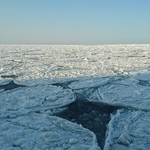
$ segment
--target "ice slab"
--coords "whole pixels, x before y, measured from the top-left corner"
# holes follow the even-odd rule
[[[126,80],[120,80],[122,81],[115,82],[111,84],[108,84],[103,87],[98,88],[98,92],[100,96],[100,98],[99,100],[105,103],[108,103],[112,105],[117,105],[131,107],[138,108],[136,109],[150,110],[149,106],[150,104],[150,86],[146,86],[142,84],[142,86],[140,82],[139,82],[135,84],[135,82],[128,85],[126,84]],[[125,83],[125,84],[123,83],[124,81]]]
[[[150,146],[150,112],[137,111],[131,110],[119,110],[116,115],[112,116],[112,118],[109,124],[108,129],[108,134],[106,139],[105,144],[104,150],[140,150],[138,149],[144,150],[148,150]]]
[[[50,85],[36,85],[38,86],[30,87],[26,87],[16,88],[12,90],[2,91],[0,94],[0,117],[18,115],[24,114],[35,111],[49,111],[49,113],[52,113],[53,110],[62,107],[64,107],[75,101],[76,97],[73,92],[69,89],[63,89],[62,87],[58,87]]]
[[[93,77],[89,78],[81,79],[75,82],[72,82],[68,87],[74,90],[82,89],[87,88],[99,87],[104,85],[107,84],[108,80],[109,82],[109,78],[102,78],[98,77],[100,78],[94,78]]]
[[[57,117],[51,116],[45,114],[41,114],[31,113],[30,115],[18,116],[20,117],[9,119],[0,119],[0,149],[10,150],[20,150],[24,149],[31,150],[66,150],[64,149],[71,150],[75,150],[80,149],[85,150],[89,149],[90,150],[100,150],[100,149],[97,144],[96,136],[92,132],[87,129],[83,128],[82,126]]]
[[[118,77],[113,77],[108,80],[106,77],[103,82],[103,78],[99,79],[95,79],[93,83],[91,82],[92,80],[91,79],[78,82],[74,82],[68,86],[71,87],[69,88],[75,89],[76,93],[82,97],[86,98],[87,100],[92,101],[104,103],[111,105],[118,106],[129,107],[137,109],[148,110],[150,110],[149,106],[150,104],[150,83],[147,81],[139,79],[129,76],[122,76]]]

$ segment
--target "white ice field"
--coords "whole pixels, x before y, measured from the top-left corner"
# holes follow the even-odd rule
[[[150,150],[150,45],[110,45],[82,46],[32,45],[0,45],[0,150],[90,150]]]

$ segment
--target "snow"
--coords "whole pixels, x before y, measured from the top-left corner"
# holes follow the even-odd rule
[[[52,149],[83,149],[97,150],[101,149],[108,150],[125,150],[130,149],[135,150],[139,149],[146,150],[150,148],[149,140],[150,130],[149,132],[150,124],[150,91],[150,45],[97,45],[93,46],[73,45],[68,46],[62,45],[59,46],[55,45],[0,45],[0,149]],[[109,108],[112,106],[117,109],[117,113],[111,113],[101,111],[103,118],[106,114],[112,116],[107,128],[105,143],[103,143],[104,147],[100,148],[98,145],[99,141],[97,141],[96,134],[82,126],[57,116],[56,113],[65,113],[63,112],[72,106],[70,105],[78,101],[94,103],[100,110],[104,104]],[[90,113],[88,113],[88,120],[91,121]],[[85,105],[83,110],[89,109]],[[80,116],[84,117],[82,110]],[[93,112],[93,109],[88,112]],[[93,128],[90,123],[91,129]]]

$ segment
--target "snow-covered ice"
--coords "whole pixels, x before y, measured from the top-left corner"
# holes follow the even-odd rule
[[[62,108],[60,107],[66,106],[75,101],[75,97],[74,93],[70,90],[68,89],[64,89],[60,87],[56,87],[51,85],[39,85],[32,87],[28,87],[16,88],[12,90],[10,90],[4,91],[0,93],[1,97],[0,106],[0,113],[1,111],[0,117],[18,115],[16,116],[32,112],[39,111],[48,111],[49,113],[53,113],[54,109],[56,111],[57,108]]]
[[[150,67],[150,45],[115,45],[79,46],[67,46],[17,45],[0,45],[0,149],[54,149],[63,150],[67,149],[74,150],[83,149],[97,150],[101,149],[108,150],[139,150],[148,150],[150,146],[149,138],[150,118]]]
[[[90,149],[100,150],[100,149],[97,144],[96,136],[90,131],[86,129],[81,126],[63,119],[61,119],[57,117],[50,116],[46,114],[40,114],[32,113],[32,114],[16,117],[18,118],[1,119],[0,122],[0,149],[10,150],[20,150],[24,149],[31,150],[42,150],[40,149],[47,150],[53,150],[68,149],[73,150],[77,149],[81,149],[85,150]]]
[[[41,79],[47,78],[51,79],[58,78],[56,79],[64,78],[92,76],[98,76],[115,75],[126,74],[132,71],[146,70],[150,70],[150,58],[149,60],[150,52],[150,45],[108,45],[86,46],[81,46],[83,45],[77,46],[73,45],[67,46],[61,46],[53,45],[55,46],[39,45],[0,45],[0,73],[1,77],[6,78],[8,77],[22,81],[29,79],[38,79],[43,78]]]
[[[72,89],[76,89],[76,93],[78,93],[83,96],[90,101],[100,102],[105,103],[111,105],[117,106],[132,107],[136,109],[146,110],[150,110],[149,106],[150,104],[150,80],[146,80],[146,76],[150,76],[150,72],[146,74],[144,74],[145,78],[145,80],[140,79],[140,81],[138,78],[143,78],[141,73],[141,77],[140,77],[139,73],[136,77],[136,75],[124,76],[107,78],[93,79],[76,81],[68,86]]]
[[[146,112],[130,110],[119,110],[116,115],[112,116],[112,118],[109,124],[109,128],[104,149],[105,150],[140,150],[138,149],[144,150],[148,150],[150,146],[150,112]]]

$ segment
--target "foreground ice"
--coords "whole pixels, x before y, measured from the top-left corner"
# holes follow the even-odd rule
[[[45,84],[38,84],[42,81],[36,83],[38,85],[31,86],[23,85],[15,83],[15,81],[6,80],[1,82],[0,89],[1,89],[0,96],[0,126],[1,132],[0,139],[1,137],[0,148],[8,149],[23,148],[31,149],[40,147],[40,149],[52,148],[73,149],[90,149],[94,150],[98,149],[97,142],[103,150],[126,150],[130,149],[135,150],[139,148],[143,150],[147,150],[149,146],[149,142],[150,112],[149,106],[150,102],[150,72],[136,73],[123,76],[104,77],[78,78],[70,80],[64,80],[55,83],[47,80],[47,84],[43,82]],[[50,120],[54,119],[61,126],[60,129],[54,127],[51,131],[51,125],[49,129]],[[76,125],[84,131],[83,136],[76,137],[81,131],[76,130]],[[83,137],[89,138],[88,133],[92,134],[90,139],[91,143],[88,143]],[[41,140],[43,136],[46,136],[46,142]],[[82,124],[83,128],[75,124],[74,123]],[[67,143],[69,141],[73,142],[73,146]],[[60,119],[63,118],[73,122],[73,123],[67,121]],[[63,140],[58,141],[60,136],[60,133]],[[36,137],[31,140],[27,137]],[[77,139],[80,140],[76,145]],[[64,133],[64,130],[70,133]],[[68,136],[67,141],[65,134]],[[111,114],[113,118],[109,118]],[[117,109],[117,114],[114,113]],[[84,128],[90,129],[88,131]],[[43,118],[49,118],[49,120]],[[97,136],[97,141],[95,135]],[[45,128],[47,129],[40,129]]]
[[[0,48],[0,149],[36,149],[52,149],[61,150],[65,149],[76,150],[95,150],[99,149],[110,150],[148,150],[150,146],[149,140],[150,136],[149,127],[150,129],[150,71],[150,49],[150,45],[111,45],[89,46],[37,46],[1,45]]]
[[[104,150],[148,150],[150,146],[150,112],[146,112],[129,110],[119,110],[116,115],[113,116],[112,119],[109,124],[109,128],[108,133],[105,144]]]
[[[74,94],[71,90],[67,89],[63,89],[62,87],[58,87],[50,85],[39,85],[32,87],[24,87],[20,88],[21,84],[20,86],[12,82],[11,81],[12,84],[9,83],[4,86],[1,85],[0,88],[4,88],[4,91],[0,93],[0,100],[1,98],[0,105],[0,117],[12,117],[21,115],[26,114],[30,112],[36,112],[47,111],[47,113],[51,114],[59,108],[66,106],[75,101],[75,99],[76,99]],[[7,90],[5,90],[5,87],[7,87]],[[10,90],[8,87],[9,84]],[[11,88],[13,87],[14,89]]]
[[[30,113],[32,114],[16,117],[18,118],[5,119],[1,119],[0,122],[0,149],[3,150],[20,150],[24,149],[31,150],[60,150],[64,149],[73,150],[79,149],[86,150],[88,149],[93,150],[100,150],[100,149],[97,144],[96,137],[93,133],[79,125],[70,122],[66,120],[44,114],[40,115],[42,114]]]
[[[130,107],[136,109],[146,110],[150,110],[149,106],[150,104],[150,72],[149,72],[141,74],[136,74],[138,75],[132,74],[127,76],[123,76],[106,78],[100,78],[80,80],[72,83],[68,86],[72,89],[77,91],[75,92],[81,95],[90,101],[100,102],[103,103],[116,106]]]

